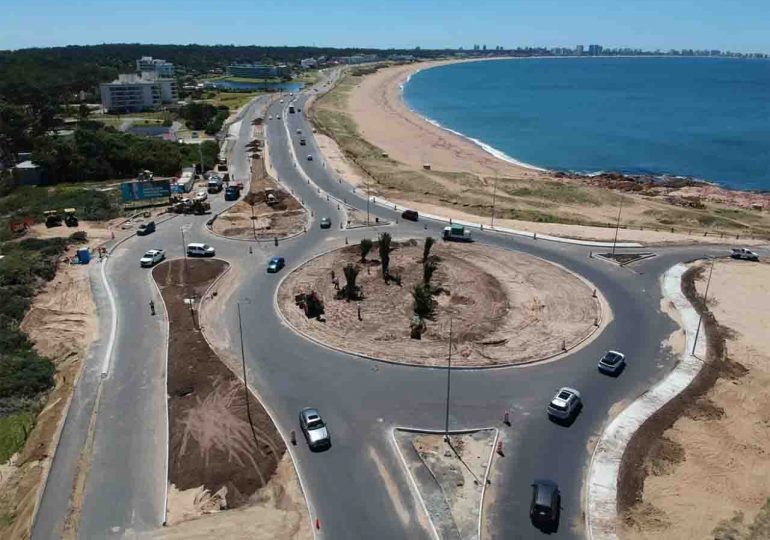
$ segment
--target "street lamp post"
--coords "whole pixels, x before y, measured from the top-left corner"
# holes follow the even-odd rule
[[[453,324],[453,320],[450,316],[449,346],[447,370],[447,383],[446,400],[445,423],[445,434],[444,438],[448,443],[449,421],[450,392],[451,390],[451,366],[452,352]]]
[[[240,344],[242,363],[242,368],[244,387],[244,396],[246,407],[247,416],[250,428],[256,445],[258,445],[258,439],[255,430],[251,414],[250,405],[250,397],[248,388],[246,368],[244,346],[242,329],[241,302],[251,304],[250,300],[247,298],[242,301],[237,301],[238,323]]]
[[[617,220],[616,223],[616,228],[613,242],[612,251],[612,256],[614,256],[616,248],[617,238],[618,238],[619,226],[621,215],[623,204],[623,200],[621,197],[620,203]]]
[[[711,263],[707,283],[706,288],[704,293],[703,308],[705,310],[707,306],[708,294],[715,259],[711,256]],[[702,312],[699,314],[699,318],[694,341],[692,350],[690,354],[694,355],[701,327],[703,315]]]
[[[492,212],[492,214],[490,228],[494,227],[495,212],[496,196],[496,177],[494,178],[493,191]]]

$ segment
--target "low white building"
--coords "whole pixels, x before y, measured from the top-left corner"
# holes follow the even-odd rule
[[[302,59],[300,62],[302,68],[305,69],[309,69],[317,67],[318,63],[318,61],[314,58],[305,58],[307,59]]]
[[[144,56],[137,60],[136,59],[137,72],[141,73],[144,72],[149,72],[156,73],[158,77],[170,78],[174,76],[175,70],[174,65],[171,63],[161,59],[155,59],[149,56]]]
[[[100,84],[100,90],[102,107],[109,112],[139,112],[149,109],[157,108],[164,104],[175,104],[179,98],[175,79],[160,78],[154,73],[144,72],[140,75],[132,74],[121,74],[116,81]]]

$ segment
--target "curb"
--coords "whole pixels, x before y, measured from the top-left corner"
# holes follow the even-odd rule
[[[699,315],[681,291],[681,278],[687,267],[680,263],[670,268],[663,277],[662,284],[663,297],[671,301],[681,318],[681,326],[686,332],[686,343],[679,362],[669,374],[627,407],[606,426],[591,456],[586,481],[587,487],[585,497],[585,523],[587,538],[591,540],[617,540],[617,506],[618,476],[623,455],[628,443],[636,431],[663,406],[687,388],[705,364],[698,357],[704,358],[707,351],[707,339],[697,341],[696,354],[692,354]]]
[[[351,356],[390,365],[427,369],[446,370],[445,366],[419,364],[412,362],[400,362],[377,357],[345,349],[331,345],[295,327],[285,316],[278,303],[278,293],[284,282],[296,271],[315,260],[343,248],[337,247],[324,251],[306,260],[286,272],[277,284],[273,297],[273,307],[281,322],[299,336],[325,349]],[[591,288],[597,290],[597,297],[594,299],[598,305],[599,309],[598,325],[592,325],[589,332],[565,351],[561,351],[544,357],[517,363],[486,366],[452,366],[453,370],[463,371],[482,370],[490,370],[527,367],[532,365],[554,361],[570,354],[582,345],[600,330],[604,330],[601,325],[605,320],[605,314],[602,308],[603,304],[609,305],[599,289],[582,276],[556,263],[539,257],[533,256],[557,267],[576,277]],[[506,251],[519,252],[514,249],[495,247]]]
[[[319,538],[313,525],[313,518],[314,512],[299,470],[296,464],[297,458],[292,449],[292,445],[276,420],[275,414],[265,401],[262,400],[257,392],[237,373],[225,362],[221,358],[216,349],[209,340],[204,330],[204,326],[200,324],[200,315],[204,303],[210,292],[229,272],[234,265],[223,259],[216,259],[223,261],[228,264],[226,270],[217,277],[210,285],[202,295],[198,308],[199,325],[201,334],[209,347],[227,369],[231,371],[237,379],[243,382],[249,389],[250,394],[256,399],[266,412],[277,431],[281,436],[291,459],[292,465],[295,471],[301,491],[305,501],[308,512],[309,526],[314,538]]]
[[[445,430],[438,430],[422,429],[402,427],[391,427],[391,441],[403,466],[411,486],[418,498],[422,506],[426,516],[437,539],[441,538],[427,509],[427,506],[419,490],[402,453],[399,448],[395,438],[395,434],[396,430],[413,433],[436,434],[444,434]],[[499,428],[489,426],[470,429],[451,430],[447,431],[449,435],[460,435],[472,433],[485,430],[493,430],[495,435],[493,441],[492,448],[483,479],[479,510],[479,516],[477,526],[477,538],[481,540],[482,534],[482,525],[484,513],[484,498],[485,498],[489,475],[494,458],[496,445],[499,438]],[[426,466],[431,475],[435,480],[435,474]]]

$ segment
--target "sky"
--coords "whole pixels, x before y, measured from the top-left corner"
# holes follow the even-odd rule
[[[401,48],[470,48],[475,44],[508,48],[523,46],[571,47],[580,44],[598,43],[607,47],[626,47],[662,50],[688,48],[770,53],[770,0],[377,0],[183,0],[0,0],[0,49],[126,42],[132,43],[270,45],[307,45],[344,47]]]

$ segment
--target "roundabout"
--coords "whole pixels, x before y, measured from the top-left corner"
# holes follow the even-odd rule
[[[451,337],[453,368],[497,367],[536,362],[562,355],[598,335],[610,319],[609,306],[593,285],[560,266],[526,253],[477,244],[435,243],[424,263],[425,240],[409,239],[392,243],[387,280],[383,276],[377,241],[365,258],[359,245],[352,245],[329,252],[309,260],[291,272],[279,286],[277,304],[284,319],[295,331],[329,348],[372,359],[419,366],[445,366]],[[411,325],[415,315],[415,287],[426,284],[426,266],[432,266],[427,280],[431,293],[433,308],[431,314],[423,317],[424,331],[419,340],[411,336]],[[298,296],[315,293],[324,305],[324,315],[309,317],[296,301]],[[356,271],[356,298],[345,298],[346,281],[345,268],[350,264]]]

